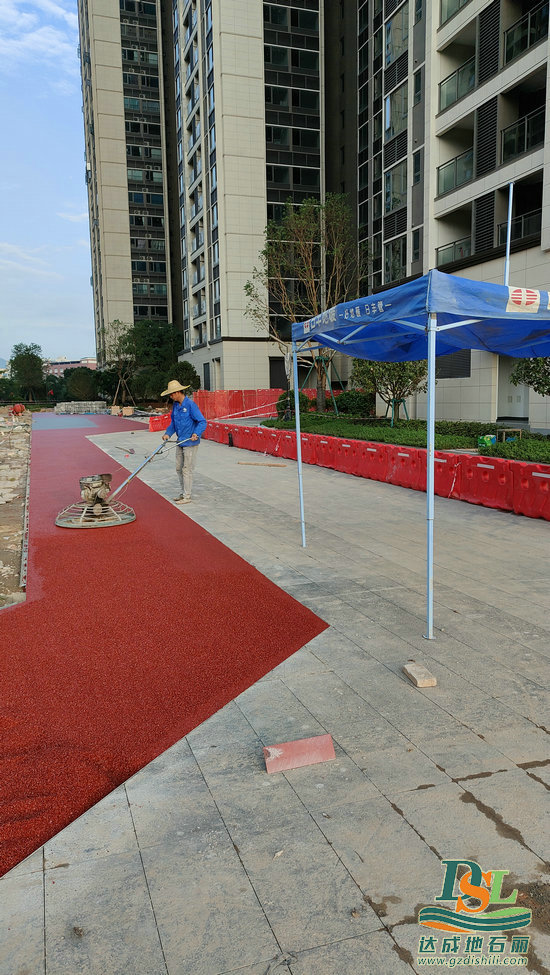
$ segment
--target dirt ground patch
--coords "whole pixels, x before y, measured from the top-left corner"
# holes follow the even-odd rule
[[[27,478],[30,448],[31,414],[27,412],[16,418],[9,416],[9,407],[0,407],[0,608],[25,599],[25,587],[21,585],[22,555],[24,536]]]

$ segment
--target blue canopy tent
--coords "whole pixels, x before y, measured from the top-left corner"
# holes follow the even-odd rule
[[[293,364],[302,545],[306,545],[302,473],[297,353],[306,346],[310,349],[327,347],[353,357],[381,361],[428,360],[427,479],[427,639],[433,639],[433,572],[435,357],[461,349],[475,349],[520,358],[550,356],[550,292],[475,281],[432,270],[424,276],[400,286],[377,294],[337,305],[315,317],[292,327]]]

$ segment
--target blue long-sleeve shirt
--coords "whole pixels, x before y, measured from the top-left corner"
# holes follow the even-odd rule
[[[165,431],[166,435],[171,436],[176,433],[178,441],[186,441],[195,433],[200,438],[207,426],[207,422],[198,407],[192,400],[185,396],[181,403],[174,402],[171,413],[171,421],[168,427]]]

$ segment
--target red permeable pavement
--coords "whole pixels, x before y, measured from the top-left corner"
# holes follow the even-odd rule
[[[325,623],[136,478],[124,493],[124,501],[136,509],[136,521],[125,526],[81,530],[56,527],[55,518],[60,510],[79,499],[79,477],[113,471],[113,488],[128,475],[85,436],[121,431],[121,446],[131,444],[131,430],[144,427],[107,416],[93,418],[94,429],[35,430],[32,438],[27,602],[0,612],[0,875],[15,865],[104,796],[327,627]]]

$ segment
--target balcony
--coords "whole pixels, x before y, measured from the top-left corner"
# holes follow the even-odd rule
[[[542,210],[538,209],[529,213],[513,218],[511,225],[511,243],[518,241],[534,236],[540,236]],[[498,225],[498,245],[506,244],[507,238],[507,221]]]
[[[518,156],[541,146],[544,142],[545,116],[545,108],[539,108],[501,131],[501,156],[503,164]]]
[[[441,112],[475,88],[476,82],[475,57],[473,57],[456,70],[439,84],[439,108]]]
[[[437,268],[455,261],[471,256],[471,237],[465,237],[436,249],[436,266]]]
[[[506,65],[541,40],[548,36],[548,28],[549,6],[548,1],[529,12],[504,33],[504,64]]]
[[[449,192],[470,181],[473,177],[473,148],[467,150],[448,162],[438,168],[438,195]]]

